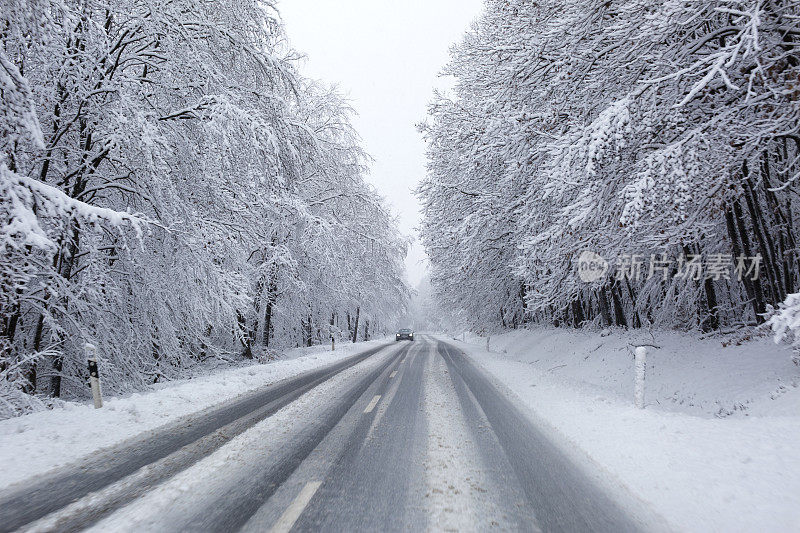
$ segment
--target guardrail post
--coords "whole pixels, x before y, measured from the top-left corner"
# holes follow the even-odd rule
[[[102,395],[99,378],[99,373],[96,355],[96,347],[92,344],[86,342],[85,348],[90,376],[90,383],[92,391],[94,406],[97,409],[103,407]]]
[[[643,346],[635,347],[634,363],[635,361],[635,383],[634,398],[636,407],[642,409],[645,407],[645,376],[647,349]]]

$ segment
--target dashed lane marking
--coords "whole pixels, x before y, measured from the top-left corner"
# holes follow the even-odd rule
[[[274,525],[271,529],[269,533],[288,533],[300,516],[321,484],[318,480],[307,483]]]
[[[364,414],[369,413],[373,410],[380,399],[382,395],[375,395],[368,405],[364,411]]]

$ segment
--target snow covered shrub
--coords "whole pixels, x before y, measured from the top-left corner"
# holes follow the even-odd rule
[[[794,293],[787,296],[786,300],[780,304],[767,321],[766,324],[772,330],[774,339],[777,344],[783,341],[791,342],[795,349],[795,355],[793,359],[796,364],[800,365],[800,293]]]

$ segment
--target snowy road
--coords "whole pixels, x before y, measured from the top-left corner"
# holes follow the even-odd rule
[[[339,363],[281,382],[249,397],[138,440],[97,459],[94,464],[67,469],[17,493],[0,495],[1,530],[58,531],[89,529],[96,531],[401,531],[413,530],[632,531],[647,529],[611,500],[583,469],[574,465],[459,349],[430,337],[410,343],[395,343],[348,358]]]

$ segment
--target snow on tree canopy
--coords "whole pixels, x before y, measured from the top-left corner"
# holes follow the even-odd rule
[[[431,281],[437,298],[467,325],[477,329],[517,327],[532,321],[559,325],[643,327],[649,325],[706,330],[762,324],[767,305],[776,305],[800,289],[797,189],[800,172],[800,117],[798,41],[800,34],[800,2],[765,2],[737,0],[530,3],[523,0],[489,0],[481,17],[454,48],[444,72],[456,79],[451,95],[435,94],[422,130],[427,142],[428,174],[417,189],[423,205],[422,239],[430,259]],[[579,261],[586,251],[608,263],[589,283],[579,277]]]
[[[400,233],[385,202],[365,180],[369,160],[351,124],[352,108],[336,90],[300,75],[276,8],[270,2],[239,0],[126,3],[6,0],[0,10],[0,176],[3,261],[0,270],[0,417],[10,416],[66,398],[86,397],[85,342],[96,345],[105,391],[112,395],[187,375],[195,365],[274,357],[277,349],[330,342],[330,338],[361,340],[385,332],[405,307],[410,292],[403,279],[403,260],[409,240]]]
[[[10,246],[17,248],[28,245],[55,252],[57,245],[42,227],[40,220],[45,218],[59,220],[76,220],[92,224],[105,223],[117,228],[128,222],[141,239],[144,220],[127,213],[90,205],[72,198],[56,188],[33,179],[11,172],[4,163],[0,163],[0,191],[2,191],[2,230],[3,248]]]
[[[785,339],[793,343],[795,346],[800,347],[800,293],[794,293],[787,296],[786,300],[779,304],[778,308],[766,323],[772,330],[775,342],[779,343]]]

